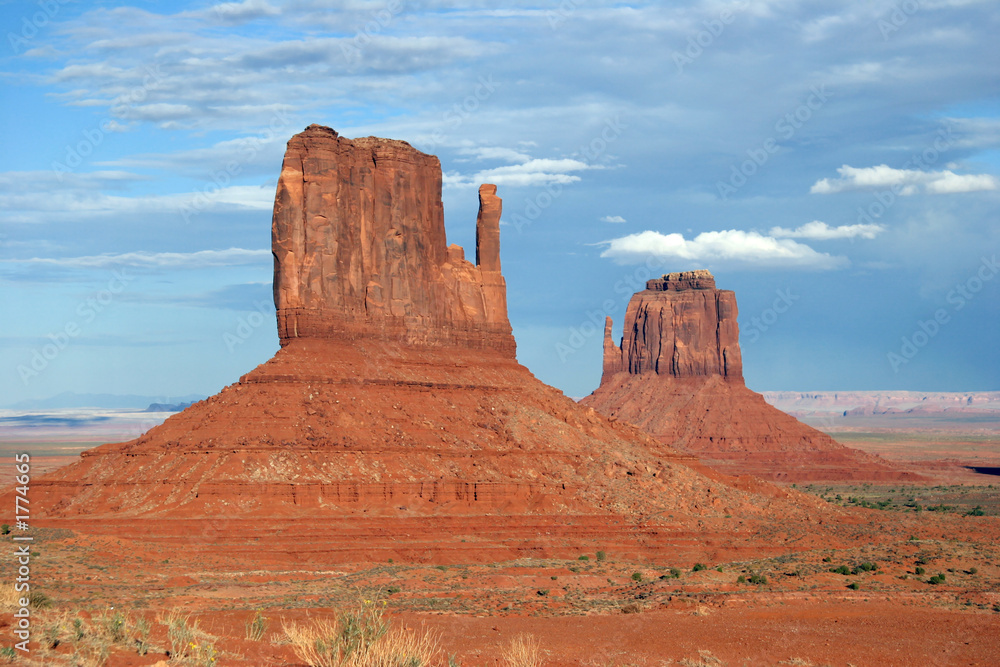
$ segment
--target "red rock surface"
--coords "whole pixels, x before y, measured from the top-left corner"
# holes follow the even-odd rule
[[[739,549],[725,516],[797,518],[808,525],[820,501],[769,486],[724,478],[652,439],[630,425],[612,423],[539,381],[515,359],[499,256],[500,201],[492,184],[480,188],[476,266],[464,259],[461,248],[446,244],[440,195],[441,177],[438,161],[403,142],[372,138],[349,140],[324,127],[312,126],[289,141],[274,207],[275,302],[282,349],[274,357],[216,395],[172,417],[140,438],[87,451],[79,462],[33,482],[33,506],[43,522],[154,540],[198,542],[250,558],[260,545],[245,540],[280,527],[286,542],[266,558],[349,560],[389,553],[409,559],[435,559],[448,550],[465,558],[565,552],[596,541],[639,556],[718,542]],[[738,373],[738,347],[715,358],[679,353],[676,369]],[[711,333],[700,329],[676,338],[676,345],[690,347]],[[693,302],[692,312],[729,307],[714,299]],[[470,544],[459,536],[491,532]]]
[[[600,387],[580,402],[610,417],[640,427],[662,443],[698,456],[703,462],[729,474],[749,474],[777,481],[922,479],[916,474],[899,470],[883,459],[839,444],[831,438],[767,404],[762,396],[745,387],[738,338],[737,307],[734,292],[716,288],[713,276],[705,270],[669,274],[647,282],[647,289],[634,295],[627,308],[621,345],[611,339],[611,317],[606,320],[603,371]]]
[[[477,265],[465,260],[460,246],[447,247],[441,197],[441,172],[439,158],[420,152],[405,142],[371,137],[348,141],[329,128],[313,125],[289,141],[277,187],[272,228],[272,248],[275,259],[274,290],[281,344],[296,338],[378,339],[416,345],[452,345],[493,348],[513,357],[515,346],[506,312],[505,285],[500,270],[499,247],[500,200],[495,196],[496,186],[486,185],[480,190],[481,208],[478,224]]]

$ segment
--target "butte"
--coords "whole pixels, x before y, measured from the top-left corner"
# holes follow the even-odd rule
[[[400,141],[368,137],[351,140],[314,124],[289,140],[277,187],[273,216],[274,293],[280,348],[274,357],[210,398],[197,403],[134,440],[84,451],[80,461],[33,481],[33,520],[43,525],[136,539],[192,554],[205,552],[245,569],[247,563],[313,563],[409,561],[466,562],[533,556],[574,557],[584,550],[606,549],[625,558],[728,556],[786,550],[773,536],[763,541],[752,527],[781,518],[822,541],[821,518],[838,515],[816,499],[761,483],[740,483],[707,469],[628,424],[610,420],[537,380],[516,358],[500,261],[500,202],[494,185],[480,186],[475,264],[445,238],[440,160]],[[736,387],[723,376],[711,386]]]
[[[899,470],[884,459],[840,444],[827,435],[774,408],[744,384],[735,292],[717,289],[711,272],[701,270],[667,274],[647,282],[646,289],[633,295],[626,309],[622,340],[617,345],[612,338],[612,318],[606,318],[601,386],[580,402],[609,417],[638,426],[663,443],[697,457],[706,465],[732,475],[745,474],[776,481],[894,480],[921,481],[920,475]]]

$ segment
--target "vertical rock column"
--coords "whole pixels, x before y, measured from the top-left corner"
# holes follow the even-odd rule
[[[481,273],[486,313],[486,322],[490,324],[507,323],[506,285],[501,271],[500,252],[500,221],[502,210],[502,200],[496,195],[497,187],[493,184],[482,184],[479,189],[480,204],[477,219],[476,264]]]

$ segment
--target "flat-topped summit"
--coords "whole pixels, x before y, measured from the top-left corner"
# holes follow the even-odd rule
[[[693,289],[707,290],[716,288],[714,276],[708,270],[694,270],[692,271],[667,273],[660,278],[648,280],[646,286],[647,290],[658,291],[679,291]]]

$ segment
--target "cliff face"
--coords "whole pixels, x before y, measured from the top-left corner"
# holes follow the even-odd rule
[[[615,344],[611,337],[611,320],[606,321],[604,352],[604,374],[606,378],[623,371],[632,374],[654,373],[674,378],[720,376],[726,379],[742,382],[742,363],[738,341],[737,306],[734,292],[716,289],[714,278],[709,272],[703,270],[669,274],[647,282],[647,289],[633,296],[626,311],[624,333],[621,345]]]
[[[371,338],[434,346],[490,347],[514,356],[515,345],[507,315],[504,279],[500,273],[499,240],[500,201],[492,184],[481,187],[476,266],[466,260],[461,247],[446,244],[441,195],[440,160],[417,150],[405,142],[378,138],[345,139],[329,128],[314,125],[290,139],[277,186],[273,217],[274,293],[281,344],[295,338]]]
[[[749,474],[768,479],[794,481],[856,479],[920,479],[915,475],[897,470],[885,460],[838,444],[833,439],[767,404],[760,395],[746,388],[743,380],[735,295],[732,291],[717,290],[713,276],[706,270],[667,274],[647,282],[647,289],[632,296],[627,308],[620,345],[611,338],[612,318],[606,318],[603,373],[599,388],[580,402],[614,419],[637,425],[664,444],[697,455],[704,463],[730,474]]]

